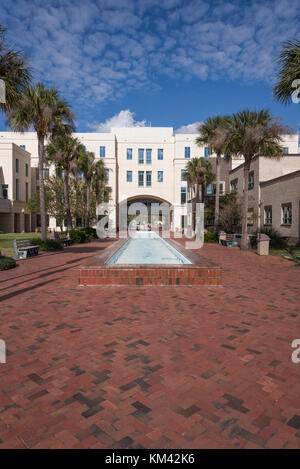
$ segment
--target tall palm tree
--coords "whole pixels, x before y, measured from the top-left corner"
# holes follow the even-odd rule
[[[64,199],[66,208],[67,228],[69,230],[73,229],[69,192],[69,178],[73,166],[77,167],[79,155],[82,150],[82,144],[67,131],[67,134],[60,133],[54,134],[46,147],[46,159],[47,163],[54,163],[57,169],[63,170],[64,188]]]
[[[247,227],[248,205],[248,188],[249,172],[251,163],[256,156],[262,156],[270,158],[280,158],[283,154],[283,149],[280,144],[281,140],[280,134],[287,130],[280,122],[272,117],[268,110],[254,111],[246,110],[233,114],[232,120],[232,125],[229,144],[229,149],[230,153],[242,156],[244,157],[244,183],[242,223],[242,234],[241,249],[247,249]]]
[[[86,152],[81,153],[79,159],[79,167],[85,179],[86,183],[86,205],[87,209],[86,218],[86,226],[90,226],[90,194],[91,186],[93,178],[95,171],[95,156],[93,152],[84,151]]]
[[[92,182],[93,191],[94,191],[96,199],[96,204],[104,201],[104,202],[108,201],[109,195],[111,191],[110,187],[106,185],[107,181],[107,175],[104,164],[103,160],[98,160],[96,164],[95,165],[95,173]]]
[[[6,30],[1,24],[0,27],[0,79],[4,81],[5,87],[5,102],[0,102],[0,108],[5,113],[16,107],[20,100],[21,100],[22,94],[25,88],[30,85],[31,79],[31,72],[26,59],[21,51],[16,51],[6,46],[4,35]]]
[[[229,132],[231,121],[231,116],[215,116],[217,117],[207,118],[204,124],[199,128],[200,136],[196,139],[196,143],[200,146],[207,144],[211,152],[216,153],[216,187],[215,204],[214,227],[217,231],[219,220],[219,208],[220,186],[220,175],[221,155],[223,154],[228,156],[228,144]]]
[[[199,158],[195,157],[188,161],[185,169],[185,173],[184,177],[190,186],[196,186],[196,190],[195,199],[196,203],[203,202],[204,198],[205,188],[214,181],[215,175],[212,170],[212,166],[209,160],[205,158],[201,157]]]
[[[38,83],[25,89],[22,97],[18,105],[17,109],[12,109],[8,114],[8,122],[13,131],[24,132],[33,127],[37,134],[38,142],[39,172],[40,207],[41,225],[42,239],[46,240],[47,234],[46,219],[45,195],[43,173],[44,165],[45,143],[45,139],[50,136],[55,128],[57,128],[59,122],[69,123],[73,128],[73,124],[74,115],[66,101],[61,98],[58,92],[55,88],[46,88],[43,83]]]
[[[300,40],[296,40],[294,41],[289,41],[283,44],[281,51],[278,58],[277,62],[279,66],[278,79],[279,80],[277,84],[273,89],[274,97],[279,101],[285,104],[289,103],[291,101],[292,95],[295,91],[295,85],[293,85],[294,80],[300,79]]]

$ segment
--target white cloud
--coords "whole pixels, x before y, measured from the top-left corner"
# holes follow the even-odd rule
[[[183,125],[174,132],[177,134],[198,134],[199,126],[203,123],[201,122],[196,121],[196,122],[187,125]]]
[[[141,121],[136,121],[134,118],[135,113],[128,109],[126,110],[122,110],[117,114],[107,119],[102,123],[93,123],[86,125],[92,129],[96,132],[107,133],[105,132],[110,132],[111,127],[143,127],[147,124],[145,120]]]

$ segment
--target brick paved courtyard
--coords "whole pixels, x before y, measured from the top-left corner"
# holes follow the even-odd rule
[[[78,265],[110,243],[96,242],[72,247],[61,253],[45,254],[27,261],[20,261],[17,269],[0,273],[1,317],[0,338],[5,340],[8,351],[6,364],[0,364],[0,448],[296,448],[300,448],[300,366],[291,362],[291,341],[300,337],[300,298],[299,289],[300,271],[287,261],[274,257],[262,258],[252,253],[207,244],[200,254],[223,266],[223,287],[78,287]]]

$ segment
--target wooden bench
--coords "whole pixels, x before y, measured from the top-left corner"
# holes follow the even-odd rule
[[[70,239],[69,234],[66,236],[60,236],[58,232],[55,231],[50,233],[50,239],[54,239],[59,241],[65,246],[70,246],[72,244],[72,240]]]
[[[234,234],[226,234],[225,237],[225,239],[221,239],[221,245],[229,247],[232,247],[236,245],[236,235]]]
[[[30,239],[15,239],[13,242],[14,246],[15,256],[15,258],[21,258],[25,259],[32,256],[38,255],[40,246],[35,246],[31,245]]]

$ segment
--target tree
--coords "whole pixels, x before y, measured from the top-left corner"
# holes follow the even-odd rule
[[[0,79],[4,81],[5,85],[5,103],[0,103],[0,107],[4,113],[8,112],[17,106],[21,99],[24,89],[30,85],[31,79],[31,72],[25,57],[21,51],[16,51],[11,48],[7,48],[4,37],[6,29],[0,25]]]
[[[54,163],[57,169],[63,171],[64,191],[64,200],[66,208],[67,228],[69,231],[73,228],[70,202],[69,195],[69,179],[72,166],[77,168],[79,155],[82,150],[82,144],[75,138],[71,136],[67,128],[67,133],[57,132],[51,138],[49,143],[46,147],[47,163]]]
[[[248,205],[248,188],[249,172],[251,163],[255,157],[260,156],[271,158],[278,158],[283,156],[283,149],[280,144],[281,140],[280,134],[286,132],[286,128],[281,124],[279,120],[274,119],[270,114],[268,110],[254,111],[247,110],[233,114],[229,145],[229,153],[239,155],[244,157],[244,187],[242,212],[242,232],[241,249],[247,249],[247,227]]]
[[[211,152],[216,153],[216,189],[215,202],[214,225],[216,231],[218,229],[219,215],[220,178],[221,155],[223,154],[228,156],[228,144],[229,132],[231,120],[230,116],[215,116],[217,117],[207,118],[204,124],[199,128],[200,136],[196,139],[196,143],[199,145],[207,144]]]
[[[214,181],[215,175],[212,170],[212,166],[209,160],[202,157],[198,158],[194,157],[186,165],[184,177],[188,184],[196,186],[196,192],[195,199],[196,203],[203,202],[204,198],[205,188]],[[201,186],[201,191],[199,190]]]
[[[281,51],[277,60],[279,66],[278,79],[279,80],[277,84],[273,89],[274,97],[279,101],[285,104],[289,103],[291,101],[292,95],[296,91],[295,88],[300,85],[300,82],[294,83],[295,80],[300,80],[300,41],[298,40],[293,41],[289,41],[283,44]]]
[[[15,108],[8,113],[8,122],[12,130],[20,132],[26,131],[33,126],[38,139],[39,175],[40,205],[41,225],[42,239],[46,239],[47,235],[46,226],[46,216],[45,197],[43,173],[45,150],[45,139],[50,136],[57,127],[59,122],[69,123],[73,128],[73,123],[74,115],[66,101],[60,97],[58,91],[54,88],[47,88],[41,82],[26,88],[16,110]]]

